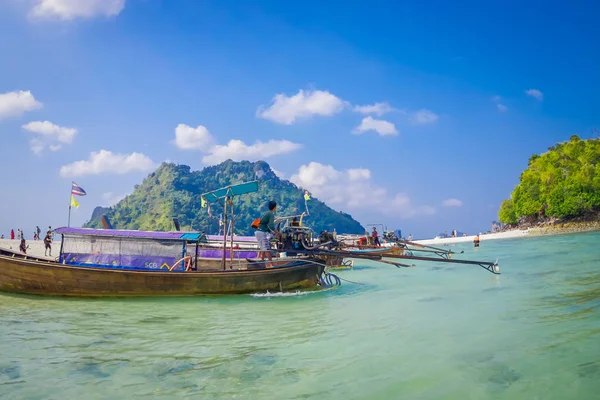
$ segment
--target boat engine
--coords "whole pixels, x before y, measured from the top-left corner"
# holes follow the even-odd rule
[[[388,232],[384,232],[384,237],[387,241],[394,242],[398,241],[399,239],[393,231],[386,231]]]
[[[330,232],[326,231],[322,231],[319,235],[319,244],[323,244],[327,243],[328,244],[322,248],[326,248],[330,250],[336,247],[339,247],[339,243],[338,243],[334,234]]]
[[[295,256],[300,252],[305,254],[305,250],[311,250],[305,246],[307,245],[312,248],[313,242],[312,232],[309,228],[303,227],[287,226],[280,231],[278,247],[280,251],[286,252],[288,256]]]

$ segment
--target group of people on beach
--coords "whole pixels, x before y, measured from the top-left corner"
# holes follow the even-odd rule
[[[19,249],[20,253],[26,254],[29,247],[26,242],[24,233],[22,229],[17,229],[16,236],[14,229],[11,229],[10,234],[10,240],[20,240]],[[46,234],[43,240],[45,248],[45,256],[52,256],[52,251],[53,231],[50,225]],[[34,241],[40,240],[41,230],[39,226],[35,227],[33,238]],[[0,237],[0,239],[4,239],[3,233]]]

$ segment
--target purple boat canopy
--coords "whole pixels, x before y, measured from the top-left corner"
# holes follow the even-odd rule
[[[128,230],[102,229],[83,228],[63,227],[55,229],[55,233],[76,236],[94,236],[128,238],[141,238],[181,241],[197,241],[201,238],[201,233],[189,232],[168,232],[150,231]]]

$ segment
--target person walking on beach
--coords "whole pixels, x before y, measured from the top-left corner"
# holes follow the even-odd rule
[[[13,240],[15,239],[15,234],[14,229],[11,229],[10,235],[10,239]]]
[[[49,229],[44,239],[45,251],[45,256],[52,256],[51,252],[52,248],[51,244],[52,242],[52,233]]]
[[[38,240],[40,239],[41,231],[40,227],[38,226],[36,226],[36,231]]]
[[[272,255],[269,241],[273,234],[277,232],[274,225],[274,217],[277,205],[275,201],[270,201],[268,204],[268,211],[262,215],[258,226],[255,232],[255,236],[259,245],[259,256],[262,262],[266,257],[268,261],[265,268],[272,268]]]

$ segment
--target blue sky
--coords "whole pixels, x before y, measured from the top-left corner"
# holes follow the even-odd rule
[[[66,225],[70,186],[72,179],[89,192],[71,218],[75,225],[85,223],[96,205],[109,205],[128,193],[160,162],[168,160],[189,165],[195,170],[224,159],[265,159],[279,174],[303,186],[336,209],[348,212],[364,224],[381,223],[421,238],[456,229],[470,233],[488,229],[501,201],[510,194],[530,156],[576,133],[587,139],[599,125],[600,53],[595,17],[600,7],[593,2],[488,1],[342,2],[99,0],[0,0],[0,125],[4,207],[0,208],[0,232],[21,228],[28,234],[35,226]]]

